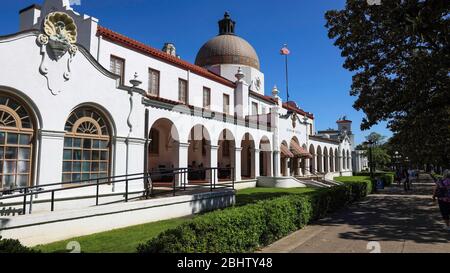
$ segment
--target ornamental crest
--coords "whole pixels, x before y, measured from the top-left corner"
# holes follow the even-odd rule
[[[293,128],[296,128],[297,118],[297,113],[295,112],[294,111],[291,117],[292,123]]]
[[[49,78],[47,75],[49,72],[45,57],[46,50],[48,51],[49,55],[53,60],[58,61],[69,52],[66,69],[63,76],[66,81],[70,80],[71,74],[70,65],[78,50],[76,45],[77,39],[77,27],[73,18],[66,13],[62,12],[52,12],[46,16],[43,25],[43,33],[38,36],[37,42],[41,47],[41,55],[43,56],[40,68],[40,72],[47,78],[48,86],[53,95],[56,95],[62,91],[55,91],[50,84]]]

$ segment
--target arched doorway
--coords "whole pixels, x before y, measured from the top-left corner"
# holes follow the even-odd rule
[[[191,130],[189,136],[188,163],[188,167],[191,171],[189,174],[189,182],[204,182],[208,177],[209,172],[204,169],[211,168],[211,140],[210,135],[207,129],[202,125],[195,125]]]
[[[346,152],[344,149],[342,152],[342,169],[345,170],[346,170],[347,166],[346,165],[347,160],[346,159]]]
[[[351,168],[351,158],[349,150],[347,150],[347,164],[346,162],[347,166],[347,169],[350,170]]]
[[[292,151],[295,156],[294,157],[290,159],[290,175],[295,177],[300,175],[299,171],[300,169],[300,158],[299,156],[295,154],[293,146],[295,145],[300,146],[298,139],[295,137],[294,137],[291,139],[290,146],[291,153]]]
[[[338,149],[335,149],[335,171],[338,172],[340,171],[339,156],[339,154]]]
[[[172,182],[173,177],[172,174],[172,170],[179,168],[179,137],[177,129],[173,123],[173,122],[164,118],[154,122],[150,130],[149,135],[148,160],[149,172],[157,174],[152,177],[153,182]]]
[[[110,123],[102,112],[94,107],[87,106],[78,108],[71,113],[65,124],[65,131],[63,159],[63,165],[62,182],[76,182],[100,179],[104,179],[110,176],[111,165],[112,131]]]
[[[254,179],[255,177],[255,143],[253,137],[248,133],[246,133],[243,138],[241,142],[241,149],[242,147],[241,156],[241,175],[242,179]]]
[[[311,143],[309,151],[312,156],[312,159],[310,161],[310,173],[315,173],[317,172],[316,167],[316,158],[317,160],[315,149],[313,145]]]
[[[20,99],[0,92],[0,189],[14,189],[14,188],[31,186],[33,179],[33,170],[35,165],[36,129],[36,120],[30,108]]]
[[[230,130],[224,129],[221,133],[219,137],[218,146],[219,146],[218,151],[218,160],[217,165],[219,170],[218,175],[219,180],[232,180],[233,172],[231,168],[235,169],[235,149],[236,145],[235,138]]]
[[[329,164],[330,172],[335,172],[334,159],[335,161],[334,156],[334,152],[332,148],[330,148],[329,151]]]
[[[321,146],[318,146],[317,149],[317,172],[322,173],[323,173],[324,169],[323,168],[323,155]]]
[[[272,148],[270,142],[270,140],[265,136],[261,139],[259,147],[260,151],[260,175],[268,177],[268,176],[272,176],[272,158],[271,156],[272,152]]]
[[[329,168],[328,164],[329,162],[328,158],[329,154],[328,156],[328,151],[327,147],[324,147],[323,156],[323,167],[324,173],[328,173],[329,172]]]

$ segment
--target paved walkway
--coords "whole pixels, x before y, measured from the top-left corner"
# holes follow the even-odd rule
[[[405,194],[402,188],[396,186],[386,189],[375,195],[370,196],[362,202],[352,206],[325,219],[319,221],[281,240],[266,248],[261,252],[268,253],[366,253],[378,250],[383,253],[421,253],[425,252],[450,253],[450,233],[444,230],[437,205],[431,198],[432,191],[434,185],[429,175],[422,174],[419,182],[415,183],[411,192]]]

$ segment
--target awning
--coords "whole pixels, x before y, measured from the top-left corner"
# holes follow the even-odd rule
[[[281,145],[281,157],[286,158],[291,158],[295,157],[294,155],[289,149],[286,145],[282,144]]]
[[[291,151],[294,155],[295,157],[306,158],[313,158],[311,154],[298,144],[294,141],[292,141],[291,144]]]

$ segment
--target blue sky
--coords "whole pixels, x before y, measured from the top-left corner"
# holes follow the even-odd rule
[[[270,94],[272,87],[276,84],[285,98],[284,61],[278,50],[287,42],[291,51],[290,60],[290,95],[304,110],[315,113],[316,118],[316,126],[318,130],[337,127],[335,123],[340,116],[345,115],[354,122],[353,127],[357,143],[363,142],[365,136],[374,130],[388,137],[392,135],[383,123],[374,127],[370,131],[360,132],[360,124],[365,114],[355,111],[352,106],[356,98],[349,95],[352,74],[342,68],[343,60],[338,49],[333,46],[333,41],[328,39],[324,16],[326,11],[332,9],[340,9],[344,7],[345,0],[287,0],[282,2],[273,0],[182,0],[165,1],[156,0],[81,0],[81,6],[74,6],[75,10],[98,18],[101,25],[157,48],[161,48],[164,42],[174,42],[177,48],[177,53],[187,61],[194,62],[197,52],[204,43],[218,33],[217,21],[222,18],[225,11],[229,11],[233,19],[237,22],[236,33],[250,42],[255,48],[260,58],[262,70],[265,74],[266,84],[266,94]],[[42,0],[3,0],[2,5],[2,13],[0,35],[18,32],[18,10],[35,3],[42,4]]]

